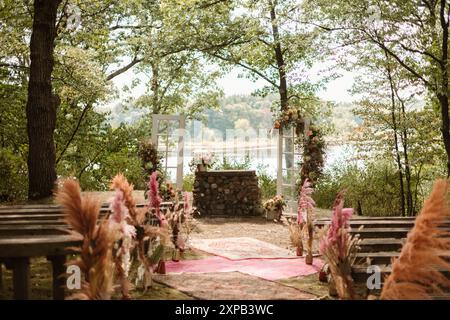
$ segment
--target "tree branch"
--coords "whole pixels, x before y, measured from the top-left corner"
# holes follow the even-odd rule
[[[211,53],[212,56],[224,61],[238,65],[256,74],[263,79],[268,82],[273,86],[277,88],[279,88],[279,85],[258,70],[251,67],[245,64],[238,61],[236,61],[230,58],[223,57],[216,53]]]
[[[60,153],[56,161],[56,164],[58,164],[62,158],[65,153],[72,142],[81,125],[82,121],[87,113],[88,111],[92,106],[91,104],[86,104],[79,118],[76,126],[71,136],[67,142],[63,149]]]
[[[135,65],[143,61],[143,59],[141,58],[137,58],[135,57],[130,63],[122,67],[108,75],[106,78],[107,81],[111,80],[117,76],[127,71],[133,67]]]

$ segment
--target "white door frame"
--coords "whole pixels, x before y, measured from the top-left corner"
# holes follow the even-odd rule
[[[159,133],[159,124],[161,120],[172,121],[177,121],[179,124],[177,135],[178,135],[177,154],[177,163],[176,167],[177,171],[176,176],[176,187],[181,190],[183,186],[183,177],[184,143],[184,135],[185,131],[186,115],[172,115],[152,114],[152,141],[155,147],[158,149],[158,137],[164,135],[164,134]],[[166,144],[165,161],[165,169],[167,172],[167,168],[176,168],[167,165],[167,156],[168,152]]]
[[[279,130],[277,148],[277,194],[283,196],[287,202],[287,206],[286,210],[296,212],[297,208],[297,195],[295,191],[296,189],[296,179],[300,169],[297,162],[296,155],[302,155],[296,150],[295,141],[297,137],[294,128],[280,128]],[[292,152],[285,151],[286,138],[291,139],[292,145]],[[291,157],[292,161],[292,168],[285,168],[285,161],[287,155]],[[285,183],[284,178],[284,171],[288,177],[289,172],[290,170],[290,181],[287,183]],[[291,194],[286,194],[285,189],[288,188],[291,190]]]

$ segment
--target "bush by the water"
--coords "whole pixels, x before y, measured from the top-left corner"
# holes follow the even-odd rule
[[[263,200],[269,199],[274,197],[276,195],[277,191],[277,183],[276,178],[272,177],[267,171],[267,166],[259,166],[257,170],[258,179],[259,185],[261,192],[261,196]]]
[[[316,185],[313,197],[319,208],[331,208],[336,194],[343,189],[347,189],[345,206],[354,208],[359,215],[372,216],[392,216],[401,215],[401,200],[398,173],[397,169],[391,164],[384,162],[368,163],[364,168],[354,163],[342,164],[336,165],[328,169]],[[414,205],[417,213],[422,203],[423,194],[426,194],[427,185],[426,181],[422,181],[421,185],[417,186],[416,181],[412,181],[413,191],[412,189]]]

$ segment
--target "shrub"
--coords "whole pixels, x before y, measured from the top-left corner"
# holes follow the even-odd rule
[[[28,180],[27,177],[27,169],[25,160],[20,156],[14,154],[11,150],[0,148],[0,173],[1,177],[0,182],[0,202],[21,200],[26,198],[28,186],[27,185]]]
[[[191,192],[193,191],[193,187],[195,178],[195,175],[193,174],[186,174],[188,175],[184,175],[183,180],[183,191]]]
[[[401,215],[400,199],[398,173],[394,166],[383,161],[375,163],[370,163],[363,167],[354,164],[339,164],[327,170],[321,179],[317,183],[313,197],[316,202],[318,207],[325,208],[331,208],[335,197],[338,192],[343,189],[347,189],[346,198],[346,205],[355,208],[357,214],[368,216],[384,216]]]
[[[250,157],[246,156],[243,161],[241,161],[234,159],[230,161],[229,158],[228,158],[224,156],[221,162],[216,163],[213,168],[215,170],[249,170],[251,167],[251,162]]]
[[[258,166],[257,170],[258,176],[258,181],[261,192],[261,196],[263,200],[272,198],[276,195],[277,189],[277,183],[276,178],[273,178],[267,171],[267,166],[268,165],[264,166],[260,165],[262,166]]]

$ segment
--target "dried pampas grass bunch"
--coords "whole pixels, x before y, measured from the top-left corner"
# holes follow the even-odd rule
[[[450,287],[450,280],[446,275],[441,272],[450,272],[450,264],[443,255],[448,257],[450,250],[450,232],[441,228],[446,221],[450,218],[450,208],[448,202],[448,194],[449,182],[446,180],[437,180],[434,184],[431,194],[426,200],[422,210],[416,219],[414,227],[407,236],[407,240],[402,249],[399,258],[394,261],[392,267],[392,272],[385,281],[381,295],[381,299],[432,299],[443,295],[449,291]]]
[[[321,232],[320,252],[323,256],[328,264],[331,275],[332,281],[331,285],[334,285],[338,294],[339,298],[351,300],[355,298],[354,285],[351,275],[351,270],[356,258],[356,254],[359,249],[359,235],[351,236],[349,232],[349,221],[354,210],[350,208],[344,208],[344,197],[345,191],[341,191],[337,196],[333,208],[333,213],[330,227],[325,227]]]
[[[71,296],[70,299],[79,299],[102,300],[110,299],[112,292],[112,281],[113,267],[112,248],[115,236],[113,230],[109,228],[109,222],[106,220],[98,221],[100,205],[100,202],[91,198],[87,197],[82,198],[79,183],[73,180],[63,181],[56,194],[56,199],[58,203],[62,205],[68,224],[73,228],[74,232],[79,233],[83,238],[83,242],[81,248],[72,248],[80,253],[80,257],[76,260],[67,263],[79,266],[85,277],[83,282],[81,291]]]
[[[135,248],[139,262],[138,273],[136,284],[141,283],[144,291],[152,285],[153,259],[146,254],[146,244],[153,239],[157,238],[164,239],[167,237],[165,231],[161,228],[148,225],[147,220],[148,207],[140,209],[136,208],[136,203],[133,196],[133,185],[131,185],[123,174],[117,174],[112,180],[110,187],[111,190],[115,190],[115,195],[111,202],[111,210],[112,214],[110,218],[121,226],[120,238],[116,239],[118,248],[114,252],[114,257],[117,275],[121,288],[123,299],[130,299],[129,291],[130,285],[128,277],[132,262],[132,253]],[[158,206],[158,212],[160,202],[156,201]],[[158,191],[153,188],[153,193]],[[153,176],[156,177],[157,173]]]
[[[302,226],[295,221],[289,220],[288,223],[288,227],[291,245],[295,248],[303,248],[302,239]]]
[[[306,178],[304,182],[300,189],[298,203],[298,208],[297,223],[301,226],[303,235],[299,237],[306,240],[306,244],[307,254],[305,262],[308,264],[313,264],[313,256],[312,252],[313,250],[314,228],[314,222],[313,222],[315,214],[314,213],[316,204],[312,197],[313,190],[311,182]],[[303,245],[301,245],[301,249],[303,250]]]

